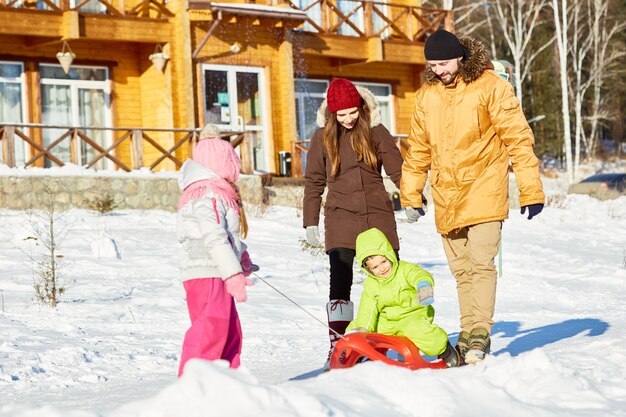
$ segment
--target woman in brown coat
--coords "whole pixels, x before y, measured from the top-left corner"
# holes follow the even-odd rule
[[[392,204],[384,186],[381,171],[382,167],[395,184],[399,187],[402,165],[402,158],[393,137],[381,123],[379,105],[370,91],[356,86],[346,79],[335,78],[329,86],[326,100],[319,108],[317,122],[322,128],[317,130],[312,139],[307,158],[303,207],[307,241],[311,245],[319,245],[319,231],[318,226],[323,192],[327,186],[328,192],[324,206],[325,247],[330,263],[330,292],[327,307],[329,327],[339,334],[344,334],[346,327],[353,318],[353,305],[349,298],[353,277],[352,267],[355,255],[355,245],[357,234],[374,227],[383,231],[395,250],[400,250]],[[329,357],[338,337],[332,330],[329,334],[331,345]]]

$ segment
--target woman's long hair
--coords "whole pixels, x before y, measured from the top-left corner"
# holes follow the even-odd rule
[[[371,140],[370,121],[370,114],[369,107],[364,104],[358,108],[359,116],[354,126],[349,131],[352,149],[356,152],[358,161],[363,161],[375,170],[378,168],[378,160],[376,150]],[[337,122],[336,113],[330,113],[326,108],[326,123],[324,129],[324,142],[331,164],[331,175],[337,175],[340,167],[339,142],[339,138],[343,130],[348,130]]]

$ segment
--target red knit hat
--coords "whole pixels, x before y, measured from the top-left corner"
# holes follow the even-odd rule
[[[330,84],[327,93],[327,105],[329,112],[333,113],[342,110],[355,107],[359,107],[362,103],[362,99],[356,88],[352,82],[346,79],[340,78],[335,78]]]

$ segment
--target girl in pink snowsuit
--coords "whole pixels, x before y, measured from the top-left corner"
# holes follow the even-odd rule
[[[219,139],[219,132],[215,126],[209,125],[204,129],[200,140],[193,153],[193,158],[185,162],[180,170],[179,184],[183,192],[179,201],[177,217],[177,238],[182,245],[180,264],[191,324],[184,337],[180,366],[178,376],[182,375],[186,362],[194,357],[207,360],[226,359],[233,369],[239,367],[242,342],[241,327],[234,300],[244,302],[247,298],[246,287],[253,284],[247,277],[251,271],[251,262],[244,243],[239,239],[247,234],[247,227],[236,182],[240,172],[240,161],[229,142]]]

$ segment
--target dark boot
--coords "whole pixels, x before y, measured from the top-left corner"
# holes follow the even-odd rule
[[[448,341],[444,352],[437,357],[444,361],[448,367],[448,368],[457,367],[461,365],[462,361],[461,357],[456,349],[451,345],[449,341]]]
[[[473,364],[482,361],[490,352],[490,338],[489,331],[483,328],[475,328],[470,332],[469,343],[469,349],[464,358],[466,363]]]
[[[339,340],[341,335],[345,334],[345,330],[354,317],[354,307],[352,302],[347,300],[331,300],[326,305],[328,320],[329,332],[330,348],[327,360],[324,368],[328,369],[333,350],[336,344]]]

